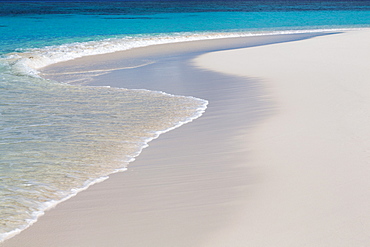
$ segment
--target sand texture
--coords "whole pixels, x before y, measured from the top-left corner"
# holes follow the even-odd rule
[[[370,108],[370,47],[368,43],[370,36],[369,29],[315,38],[308,40],[254,48],[208,54],[197,59],[197,64],[216,71],[253,78],[260,81],[268,90],[266,96],[273,100],[275,104],[274,114],[253,130],[253,136],[248,145],[250,149],[250,161],[260,172],[262,179],[253,189],[253,195],[246,201],[245,206],[234,226],[217,234],[207,246],[370,246]]]

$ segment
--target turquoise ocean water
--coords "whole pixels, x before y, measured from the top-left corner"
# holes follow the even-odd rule
[[[37,70],[47,65],[83,56],[113,52],[143,46],[192,40],[258,35],[345,29],[370,27],[370,1],[260,1],[89,1],[76,2],[36,1],[32,2],[18,1],[0,2],[0,242],[12,236],[34,223],[43,212],[57,203],[69,198],[92,184],[106,179],[109,174],[124,170],[150,141],[160,134],[197,118],[206,110],[206,100],[145,90],[133,90],[104,87],[92,87],[74,86],[44,79],[39,76]]]

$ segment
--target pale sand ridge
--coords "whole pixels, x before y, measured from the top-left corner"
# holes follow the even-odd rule
[[[277,106],[274,114],[253,130],[252,139],[249,143],[251,163],[263,173],[263,181],[254,187],[253,197],[249,198],[232,227],[216,234],[205,246],[293,246],[347,246],[370,246],[370,44],[370,30],[364,30],[314,38],[309,40],[230,51],[224,51],[203,55],[196,60],[197,65],[220,72],[257,79],[266,86],[268,95]]]

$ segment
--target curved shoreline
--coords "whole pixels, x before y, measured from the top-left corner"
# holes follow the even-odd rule
[[[139,48],[161,45],[189,42],[226,39],[245,38],[267,36],[294,35],[316,33],[341,32],[351,30],[364,29],[355,27],[349,28],[343,28],[321,29],[308,29],[268,31],[253,31],[231,32],[203,32],[185,33],[155,34],[140,36],[130,36],[119,38],[111,38],[94,41],[67,43],[62,45],[52,46],[48,46],[40,48],[31,48],[19,53],[15,53],[5,54],[5,60],[14,68],[19,72],[26,75],[37,76],[40,69],[60,63],[67,62],[79,58],[103,55],[126,51]]]
[[[243,46],[262,45],[268,43],[289,41],[298,39],[302,39],[316,35],[323,35],[323,33],[316,34],[308,33],[295,33],[281,36],[275,35],[264,35],[245,38],[227,39],[223,38],[210,41],[203,40],[196,42],[190,42],[152,46],[111,54],[105,54],[98,56],[89,56],[74,60],[70,60],[64,63],[58,63],[52,66],[47,67],[46,71],[51,68],[52,70],[56,68],[58,69],[62,68],[62,70],[71,66],[81,68],[81,65],[85,66],[91,64],[96,67],[100,67],[105,68],[98,72],[116,72],[120,70],[119,68],[107,69],[106,61],[112,61],[116,64],[118,59],[121,61],[128,61],[131,63],[137,59],[148,58],[148,50],[152,60],[155,57],[162,59],[167,56],[190,56],[190,53],[193,57],[195,53],[203,53],[210,50],[221,49],[219,48],[228,49]],[[97,179],[86,181],[82,187],[74,189],[71,194],[64,197],[60,200],[55,200],[42,204],[37,212],[33,213],[34,217],[27,222],[29,223],[20,229],[18,229],[3,235],[5,236],[3,240],[7,239],[19,233],[33,224],[37,221],[39,217],[43,215],[45,211],[47,211],[60,203],[69,199],[97,182],[105,181],[109,176],[107,175]],[[57,76],[61,75],[64,79],[68,74],[73,75],[75,74],[80,75],[86,79],[91,71],[80,70],[73,72],[51,73],[51,76]],[[123,69],[135,69],[152,64],[156,61],[152,61],[142,66],[120,67]],[[163,91],[158,90],[154,85],[150,85],[155,87],[150,90],[160,92],[167,91],[167,89],[163,89]],[[105,81],[101,80],[103,84],[99,86],[106,86]],[[129,58],[125,58],[128,52],[130,54]],[[114,85],[121,88],[121,85]],[[182,92],[177,92],[177,94],[182,94]],[[50,79],[59,79],[53,77]],[[188,93],[187,95],[192,95],[192,93]],[[141,88],[147,88],[145,86]]]
[[[135,202],[130,202],[133,205],[129,208],[138,221],[146,221],[148,225],[138,225],[134,223],[135,221],[130,222],[129,226],[119,224],[113,225],[112,222],[105,225],[104,232],[108,234],[109,229],[117,233],[116,230],[110,229],[109,228],[122,227],[132,234],[125,234],[125,240],[115,234],[114,235],[109,235],[110,246],[115,246],[114,242],[121,241],[133,244],[127,246],[144,246],[139,244],[137,241],[144,241],[140,240],[140,231],[143,230],[145,233],[149,232],[143,229],[151,229],[154,233],[149,233],[149,239],[154,240],[155,233],[162,235],[167,231],[167,233],[172,233],[173,235],[169,234],[169,236],[181,236],[181,232],[174,231],[168,228],[171,224],[155,231],[152,227],[158,226],[158,220],[155,215],[156,213],[152,210],[155,209],[159,211],[157,213],[162,211],[165,204],[162,205],[161,202],[156,201],[160,199],[154,198],[150,196],[151,187],[159,188],[162,191],[159,198],[166,198],[167,202],[170,202],[172,199],[167,197],[169,195],[168,192],[174,196],[174,193],[178,193],[179,191],[186,194],[187,197],[182,198],[176,197],[176,200],[179,200],[174,205],[178,205],[173,209],[173,213],[177,215],[173,215],[172,218],[168,218],[169,222],[177,222],[177,220],[187,215],[195,215],[201,213],[207,215],[207,220],[216,220],[219,223],[215,225],[209,225],[204,219],[202,220],[204,228],[198,229],[203,233],[199,235],[205,235],[205,236],[198,236],[194,238],[198,240],[199,243],[205,241],[201,239],[213,232],[215,227],[217,228],[220,227],[221,230],[225,223],[230,220],[221,219],[213,214],[208,214],[207,211],[210,210],[216,210],[217,212],[222,214],[222,211],[228,207],[225,206],[234,200],[234,203],[239,200],[237,194],[232,196],[234,198],[230,201],[228,197],[235,193],[234,190],[238,187],[245,188],[245,190],[250,190],[247,188],[253,181],[258,180],[258,175],[252,175],[254,172],[249,171],[250,167],[246,170],[243,168],[243,172],[238,172],[239,174],[231,173],[229,178],[220,184],[225,185],[220,187],[220,185],[213,184],[225,175],[231,172],[229,167],[223,167],[225,160],[222,159],[222,162],[213,160],[214,157],[204,157],[204,160],[207,163],[210,162],[208,166],[205,167],[198,168],[197,173],[201,171],[203,172],[199,174],[203,174],[205,179],[207,175],[214,176],[209,173],[214,169],[218,171],[215,179],[205,187],[215,186],[217,189],[225,190],[225,193],[221,195],[215,194],[216,191],[212,189],[203,195],[205,198],[202,199],[213,198],[216,207],[212,206],[209,209],[206,205],[203,205],[206,202],[198,199],[192,202],[185,202],[186,198],[192,198],[191,193],[195,193],[198,187],[190,184],[186,185],[191,187],[191,190],[184,190],[186,188],[181,186],[175,190],[165,185],[167,180],[167,183],[173,184],[175,181],[172,181],[171,176],[166,176],[169,171],[175,172],[182,180],[179,181],[188,181],[182,172],[188,173],[188,171],[184,171],[184,167],[174,168],[170,158],[158,157],[158,155],[168,155],[172,153],[172,151],[168,151],[177,147],[174,147],[174,144],[176,145],[178,138],[187,139],[191,133],[196,133],[199,135],[197,138],[205,138],[202,142],[195,144],[194,140],[189,141],[189,145],[185,145],[184,150],[178,150],[181,155],[193,156],[192,151],[195,151],[197,156],[200,155],[199,151],[192,150],[191,145],[194,145],[200,148],[204,147],[201,144],[208,145],[206,143],[212,144],[212,146],[205,154],[214,156],[214,152],[219,149],[220,151],[225,147],[221,145],[230,145],[229,143],[233,138],[240,138],[238,133],[226,138],[225,135],[222,135],[224,143],[217,144],[213,142],[220,138],[219,134],[216,135],[218,138],[214,139],[212,142],[211,139],[216,137],[209,138],[208,134],[215,133],[216,129],[225,128],[221,126],[228,126],[227,128],[234,129],[234,131],[244,133],[243,136],[245,136],[246,129],[250,129],[252,126],[255,126],[255,122],[258,122],[266,116],[254,115],[256,112],[261,110],[266,112],[261,115],[270,114],[268,109],[265,109],[266,106],[263,106],[262,109],[258,110],[260,107],[258,104],[261,103],[254,91],[255,102],[252,105],[258,103],[252,107],[254,109],[250,110],[254,120],[247,120],[245,119],[237,124],[233,123],[230,125],[226,122],[231,120],[223,119],[218,127],[213,126],[215,120],[214,118],[220,120],[226,116],[235,117],[235,120],[241,121],[238,116],[245,108],[237,100],[245,100],[245,99],[240,99],[240,94],[238,98],[232,99],[235,95],[242,92],[246,93],[249,90],[255,91],[258,84],[251,82],[251,84],[246,92],[244,87],[240,83],[245,80],[244,78],[231,78],[231,81],[235,80],[235,84],[234,93],[227,99],[226,106],[229,106],[230,108],[235,108],[235,106],[242,107],[237,109],[235,113],[228,113],[225,115],[223,108],[226,99],[223,99],[223,96],[215,95],[214,92],[207,92],[204,87],[205,85],[195,85],[190,83],[188,85],[185,85],[185,88],[173,88],[170,82],[168,81],[164,85],[155,83],[151,85],[148,85],[149,88],[145,87],[147,89],[157,88],[157,91],[164,91],[172,94],[191,95],[197,97],[209,99],[207,97],[200,97],[201,94],[209,95],[210,98],[219,98],[219,103],[217,101],[210,101],[210,104],[216,104],[215,107],[212,106],[211,112],[207,114],[207,117],[203,117],[193,123],[182,127],[180,130],[172,131],[152,143],[154,148],[151,148],[138,157],[138,160],[136,161],[132,165],[130,173],[127,173],[124,176],[113,175],[114,179],[106,180],[106,182],[95,185],[85,192],[80,193],[71,200],[69,200],[57,206],[56,208],[47,213],[46,215],[40,219],[40,223],[35,224],[34,226],[25,231],[24,233],[10,240],[5,242],[4,246],[17,246],[18,243],[29,244],[24,246],[37,246],[36,243],[40,246],[40,243],[45,245],[46,242],[43,241],[53,241],[48,243],[53,243],[54,246],[65,246],[68,241],[73,241],[69,243],[78,243],[82,245],[77,246],[87,246],[88,243],[91,245],[93,241],[107,241],[107,238],[101,236],[92,241],[91,239],[77,239],[72,236],[68,236],[67,232],[71,229],[77,226],[73,224],[79,224],[80,227],[87,226],[82,223],[77,223],[76,218],[63,219],[65,213],[69,213],[75,214],[79,212],[85,215],[82,217],[84,222],[88,222],[93,219],[89,217],[93,212],[99,212],[99,210],[109,211],[106,206],[107,200],[113,199],[113,197],[117,197],[117,194],[109,198],[101,199],[99,203],[99,198],[96,199],[91,198],[92,194],[98,195],[102,196],[102,192],[103,192],[112,187],[115,188],[115,193],[119,194],[123,192],[119,192],[118,183],[122,185],[122,182],[118,182],[121,178],[132,183],[129,185],[132,190],[125,189],[124,194],[133,196],[136,199],[138,195],[143,195],[135,192],[139,192],[144,185],[146,197],[141,198],[137,203],[139,203],[137,206]],[[189,47],[190,43],[178,44],[179,46],[184,45],[186,52],[182,52],[175,49],[171,51],[165,50],[167,53],[164,59],[162,58],[155,62],[156,66],[149,65],[151,68],[140,68],[141,70],[147,71],[149,75],[157,69],[160,69],[162,65],[161,62],[170,64],[174,61],[168,62],[168,59],[173,59],[173,56],[184,64],[189,57],[183,54],[189,53],[186,47]],[[110,86],[122,85],[122,82],[116,80],[122,71],[115,71],[101,76],[95,76],[90,84],[90,85],[104,85],[107,82],[107,78],[113,79],[110,81]],[[61,230],[64,228],[64,232],[58,232],[58,231],[51,234],[57,234],[54,236],[46,239],[36,239],[35,237],[30,238],[35,241],[35,245],[32,245],[33,243],[29,243],[30,234],[35,234],[33,232],[39,232],[36,236],[39,236],[52,225],[51,229],[55,229],[54,226]],[[85,61],[94,61],[95,64],[97,61],[103,61],[104,63],[109,60],[109,55],[107,55],[107,60],[99,58],[96,61],[93,57],[77,59],[71,63],[74,66],[78,63],[81,65],[85,64]],[[175,246],[182,246],[179,244],[180,239],[171,238],[158,240],[158,246],[166,246],[166,245],[160,245],[164,243],[175,243]],[[95,224],[95,230],[92,227],[88,227],[89,229],[81,229],[83,235],[90,234],[85,236],[90,237],[91,234],[98,234],[96,227],[104,227]],[[189,177],[194,184],[198,185],[202,176],[195,173],[188,174]],[[142,178],[157,181],[153,183],[145,182],[145,180],[135,181],[135,170],[139,170]],[[145,205],[143,209],[140,209],[141,200],[149,200],[146,203],[159,204],[153,208],[148,208]],[[161,162],[157,164],[160,166],[157,169],[147,167],[148,162],[151,163],[154,156],[156,162]],[[216,83],[217,87],[223,88],[223,90],[228,89],[221,85],[229,80],[230,78],[228,77]],[[271,37],[265,37],[263,44],[276,43],[278,41],[270,39]],[[237,151],[237,153],[244,153],[242,163],[249,159],[245,157],[245,147],[237,147],[242,149]],[[150,216],[148,220],[143,218],[144,216],[138,216],[136,210],[139,208],[144,215],[149,214]],[[183,230],[188,229],[184,232],[195,234],[190,228],[196,225],[190,224],[191,226],[185,227],[185,226],[179,226],[180,228],[185,227]],[[84,200],[93,200],[96,205],[92,209],[90,204],[84,204]],[[55,226],[53,222],[58,221],[57,224],[61,224],[60,220],[64,222],[64,227]],[[128,208],[120,209],[122,211],[112,212],[112,214],[127,212]],[[228,217],[234,217],[234,214],[228,209],[226,210]],[[175,45],[163,45],[163,49],[174,48]],[[244,177],[242,174],[250,177],[250,181],[242,181]],[[190,207],[189,212],[184,213],[182,207]],[[209,82],[205,84],[214,89],[215,85]],[[121,198],[120,203],[127,203],[127,198]],[[158,57],[157,51],[155,49],[152,49],[155,55],[151,57]],[[196,54],[202,53],[198,50],[191,54],[190,56],[194,56]],[[187,74],[194,72],[194,69],[188,68]],[[229,153],[228,155],[236,151],[234,149],[227,149]],[[148,53],[145,52],[137,56],[145,57]],[[116,62],[123,58],[115,58],[110,60]],[[164,185],[158,187],[157,183],[162,181]],[[164,159],[168,159],[165,163],[164,167],[163,164],[161,164]],[[142,85],[148,82],[145,82],[145,77],[143,77]],[[184,246],[189,246],[189,242],[184,242]],[[248,127],[246,126],[244,120],[251,125]],[[235,179],[235,176],[239,178],[232,182],[230,179]],[[127,218],[130,218],[134,216],[129,215],[124,216]],[[198,211],[195,209],[199,207],[204,208]],[[101,221],[105,221],[106,217],[100,218]],[[215,77],[219,79],[223,76],[217,75]],[[134,231],[128,229],[130,226],[134,228]],[[113,218],[111,216],[108,216],[109,219],[115,219],[114,215]],[[188,162],[185,157],[182,162]],[[156,220],[150,220],[150,217],[154,217]],[[237,44],[245,46],[245,40],[242,44]],[[130,58],[138,59],[133,55]],[[203,121],[197,124],[199,120],[203,119]],[[238,165],[236,167],[232,166],[238,171]],[[293,38],[289,38],[289,41],[294,40]],[[191,206],[188,205],[188,203],[193,203]],[[112,82],[115,81],[116,84],[113,85]],[[223,93],[222,90],[217,94]],[[183,68],[180,65],[177,68]],[[207,42],[203,42],[207,46]],[[190,88],[186,88],[186,86],[190,86]],[[200,129],[204,129],[204,131],[200,131]],[[231,41],[226,41],[226,44]],[[27,242],[22,242],[22,239]],[[208,51],[210,48],[206,47]],[[94,66],[101,66],[99,64]],[[116,198],[114,200],[118,200],[119,198]],[[190,217],[191,220],[194,216]],[[210,233],[209,230],[213,229]],[[211,49],[217,49],[217,48],[211,48]],[[232,104],[229,101],[234,102]],[[177,171],[171,171],[177,169]],[[221,215],[223,218],[225,215]],[[13,242],[15,245],[11,245]],[[249,118],[250,116],[244,118]],[[171,71],[171,68],[168,71]]]

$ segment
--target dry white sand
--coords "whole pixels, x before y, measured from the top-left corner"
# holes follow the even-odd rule
[[[165,70],[165,64],[151,65],[145,71],[149,76],[160,75],[166,77],[158,90],[204,98],[211,101],[205,115],[195,121],[163,135],[152,143],[124,173],[115,174],[109,179],[92,187],[48,212],[34,225],[17,236],[3,243],[0,247],[82,247],[103,246],[162,247],[201,246],[205,247],[232,246],[252,247],[323,246],[370,246],[370,66],[369,30],[324,36],[305,40],[206,54],[194,60],[195,66],[218,73],[204,72],[198,82],[192,76],[181,82],[180,77],[196,74],[196,70],[184,69],[183,62],[168,60],[169,70]],[[121,70],[92,79],[92,84],[99,85],[98,81],[116,81],[126,77]]]
[[[233,226],[216,233],[205,246],[327,246],[370,246],[370,44],[370,29],[314,38],[309,40],[239,50],[210,53],[202,56],[196,60],[196,64],[216,71],[258,79],[268,90],[268,97],[274,100],[276,108],[273,115],[253,130],[252,139],[248,144],[251,156],[250,161],[261,173],[263,180],[254,186],[253,192]]]

